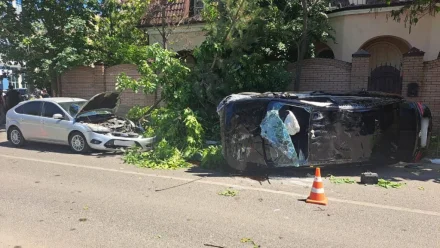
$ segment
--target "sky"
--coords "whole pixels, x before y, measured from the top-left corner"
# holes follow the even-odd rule
[[[9,84],[8,79],[3,79],[2,85],[3,87],[3,89],[7,89]]]

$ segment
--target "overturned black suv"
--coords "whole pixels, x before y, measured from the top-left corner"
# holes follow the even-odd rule
[[[220,116],[223,155],[231,167],[238,170],[248,170],[254,168],[293,167],[328,164],[369,163],[415,162],[421,159],[428,147],[431,133],[432,121],[430,109],[422,103],[406,101],[399,96],[375,92],[362,92],[339,94],[320,92],[290,93],[244,93],[231,95],[225,98],[219,105],[217,110]]]

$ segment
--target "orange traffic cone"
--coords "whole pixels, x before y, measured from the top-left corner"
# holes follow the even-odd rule
[[[320,168],[316,168],[315,172],[315,176],[313,184],[310,195],[305,202],[308,203],[323,205],[327,205],[328,204],[328,200],[325,195],[324,192],[323,182],[321,177]]]

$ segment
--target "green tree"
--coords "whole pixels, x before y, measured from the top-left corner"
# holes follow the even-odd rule
[[[141,46],[131,45],[126,48],[127,52],[126,60],[136,65],[140,74],[140,79],[134,79],[124,74],[120,75],[117,80],[117,89],[121,90],[130,89],[136,92],[141,91],[146,94],[154,93],[158,88],[162,88],[162,94],[160,98],[151,109],[155,108],[161,101],[166,101],[169,107],[180,110],[184,109],[191,100],[192,96],[189,90],[187,78],[190,72],[189,68],[183,65],[182,61],[178,59],[175,52],[163,48],[157,43],[149,46]],[[149,113],[148,111],[145,115]]]
[[[214,107],[223,96],[238,91],[281,91],[286,89],[287,85],[291,83],[292,77],[285,68],[286,62],[299,61],[310,53],[310,42],[327,39],[331,30],[325,12],[326,8],[323,1],[307,1],[307,11],[303,11],[302,1],[282,0],[249,0],[245,1],[223,0],[205,0],[204,20],[207,22],[206,29],[208,33],[205,42],[194,52],[197,59],[196,74],[197,96],[204,96],[201,100],[208,103]],[[306,17],[304,22],[304,12]]]
[[[92,29],[87,38],[87,44],[93,47],[95,60],[101,61],[108,65],[114,65],[127,62],[127,57],[129,52],[128,48],[133,45],[138,46],[144,46],[148,45],[148,41],[147,34],[142,30],[138,28],[139,21],[145,14],[148,9],[149,1],[141,0],[127,0],[123,1],[117,0],[107,0],[103,1],[95,1],[93,8],[96,13],[91,21],[92,25]]]
[[[95,62],[100,61],[110,65],[124,62],[128,44],[145,45],[147,41],[145,34],[137,28],[138,22],[146,8],[148,1],[134,0],[119,1],[115,0],[81,0],[73,1],[51,0],[30,0],[22,1],[21,12],[17,12],[10,0],[0,0],[0,12],[4,14],[0,16],[0,48],[3,61],[17,61],[26,65],[26,81],[32,85],[51,87],[53,91],[57,92],[57,81],[60,74],[69,68],[80,65],[91,65]]]
[[[87,45],[86,40],[87,34],[90,27],[89,20],[93,12],[89,5],[88,1],[60,1],[50,0],[46,1],[32,0],[22,1],[21,12],[16,11],[11,2],[7,0],[0,1],[0,12],[4,14],[0,16],[0,48],[3,61],[17,61],[26,65],[26,74],[28,83],[40,85],[51,86],[52,90],[56,90],[57,83],[57,78],[60,72],[72,66],[91,62],[88,55],[91,51],[91,47]]]
[[[411,32],[411,28],[417,24],[420,18],[425,17],[423,16],[429,15],[433,16],[440,11],[439,0],[414,0],[409,2],[401,8],[397,10],[393,10],[391,13],[391,16],[395,21],[400,22],[403,20],[405,26],[409,28],[409,32]],[[393,2],[390,0],[386,0],[387,4],[389,5]]]

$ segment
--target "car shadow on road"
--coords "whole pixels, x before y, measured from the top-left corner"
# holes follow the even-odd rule
[[[3,141],[5,142],[0,142],[0,147],[12,148],[19,149],[36,151],[40,153],[49,153],[72,154],[76,154],[72,152],[68,146],[58,145],[52,144],[48,144],[33,142],[27,142],[23,147],[17,148],[16,148],[11,144],[7,141]],[[84,154],[78,154],[76,155],[83,156],[90,156],[99,158],[104,157],[120,156],[123,153],[119,152],[108,152],[96,151],[92,151],[92,152]]]
[[[360,177],[363,172],[373,172],[378,173],[379,178],[391,181],[398,182],[407,180],[422,181],[426,182],[431,181],[435,183],[440,183],[440,165],[428,163],[419,163],[415,164],[397,163],[399,164],[385,165],[378,165],[374,166],[354,164],[342,165],[327,165],[320,167],[322,177],[328,177],[332,175],[336,177],[346,177],[355,178],[356,181],[360,182]],[[203,177],[240,177],[249,178],[261,182],[273,179],[300,178],[313,178],[315,173],[315,167],[282,168],[256,169],[251,171],[241,172],[235,171],[226,166],[223,167],[219,170],[209,170],[195,166],[187,170],[187,172]]]

